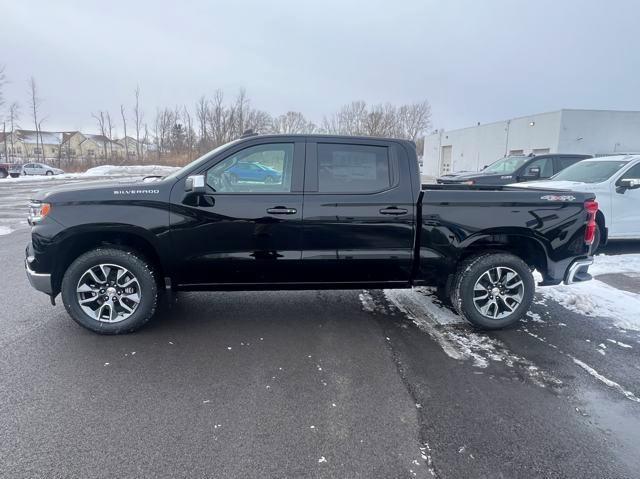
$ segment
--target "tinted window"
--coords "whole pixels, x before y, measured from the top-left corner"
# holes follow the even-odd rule
[[[290,143],[282,143],[253,146],[242,150],[225,159],[208,170],[206,177],[207,183],[214,191],[226,193],[259,193],[290,192],[292,174],[294,145]]]
[[[387,147],[358,145],[326,144],[318,143],[318,179],[320,192],[347,192],[362,193],[380,191],[391,187],[389,155]]]
[[[640,179],[640,164],[637,164],[624,173],[620,179]]]
[[[580,158],[562,157],[560,157],[556,159],[557,164],[557,168],[556,172],[560,171],[564,169],[581,160]]]

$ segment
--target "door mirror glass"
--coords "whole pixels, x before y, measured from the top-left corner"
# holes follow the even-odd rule
[[[527,168],[525,176],[529,178],[539,178],[540,176],[541,171],[539,167],[536,166],[534,167]]]
[[[205,192],[205,175],[194,175],[186,178],[185,184],[185,191],[192,193],[197,193],[196,194]]]

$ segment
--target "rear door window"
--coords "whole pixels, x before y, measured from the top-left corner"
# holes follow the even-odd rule
[[[556,157],[555,173],[556,173],[581,160],[580,158],[568,157],[558,157],[557,159]]]
[[[381,146],[318,143],[317,147],[318,159],[318,191],[322,193],[372,193],[382,191],[391,187],[391,172],[388,148]]]

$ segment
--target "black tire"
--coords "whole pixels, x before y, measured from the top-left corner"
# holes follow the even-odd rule
[[[49,170],[46,172],[46,176],[51,176],[53,175],[53,171]]]
[[[535,292],[535,282],[529,266],[517,256],[511,254],[499,252],[492,252],[471,257],[464,261],[459,267],[452,283],[451,299],[454,309],[468,321],[478,328],[493,330],[508,327],[521,319],[529,309]],[[512,312],[502,318],[491,318],[481,313],[474,302],[474,287],[482,275],[496,267],[506,267],[516,272],[522,281],[522,299]],[[505,301],[500,300],[503,306]]]
[[[100,334],[122,334],[132,332],[144,326],[154,315],[158,301],[158,287],[154,271],[147,261],[132,251],[105,247],[92,250],[78,257],[69,267],[64,274],[61,291],[63,304],[72,319],[85,328]],[[101,322],[85,313],[79,304],[76,291],[77,285],[84,273],[92,267],[104,263],[108,263],[123,267],[130,271],[137,279],[140,286],[140,302],[131,315],[122,321],[111,323]]]
[[[436,296],[439,301],[444,305],[448,307],[452,307],[452,285],[453,277],[450,275],[444,283],[438,283],[436,287]]]
[[[0,179],[3,179],[9,176],[8,172],[5,170],[4,169],[0,169]]]

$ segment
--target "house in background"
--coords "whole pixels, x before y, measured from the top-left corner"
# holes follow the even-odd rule
[[[116,140],[125,150],[124,154],[128,153],[130,158],[136,157],[138,150],[140,151],[140,155],[144,155],[149,149],[149,145],[143,141],[138,142],[135,138],[129,136]],[[137,147],[139,143],[139,148]]]
[[[453,171],[478,171],[502,157],[510,154],[581,153],[601,156],[619,153],[640,152],[640,111],[588,110],[563,109],[556,111],[528,116],[455,130],[447,131],[441,130],[425,137],[423,156],[422,175],[436,177]]]
[[[30,161],[42,161],[57,166],[64,164],[68,165],[77,163],[82,164],[94,163],[98,160],[107,161],[122,161],[126,159],[124,139],[112,140],[103,135],[83,133],[79,131],[62,131],[58,132],[17,129],[12,132],[0,133],[0,158],[10,162],[22,163]],[[136,158],[136,140],[127,136],[127,145],[129,149],[129,159]],[[140,148],[141,154],[147,150],[146,145]]]
[[[125,149],[123,145],[116,141],[110,139],[103,135],[93,134],[81,134],[85,139],[79,143],[79,146],[82,157],[88,159],[100,158],[105,159],[114,159],[116,160],[125,158]]]

